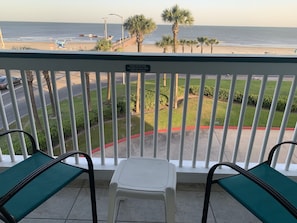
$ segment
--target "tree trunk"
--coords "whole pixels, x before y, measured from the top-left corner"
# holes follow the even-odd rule
[[[34,78],[31,70],[27,70],[26,73],[28,85],[30,97],[31,98],[31,102],[33,113],[33,117],[34,115],[35,122],[37,129],[41,130],[41,131],[43,130],[42,127],[38,114],[37,108],[34,95],[33,82]]]
[[[53,96],[52,88],[49,74],[49,71],[43,71],[44,78],[46,81],[47,86],[50,98],[52,111],[52,116],[55,117],[56,117],[55,104]]]
[[[138,52],[142,52],[142,43],[140,42],[137,43],[138,48]]]
[[[177,36],[179,31],[178,24],[174,23],[172,27],[173,37],[173,53],[176,53],[177,52],[178,42]]]
[[[91,99],[90,92],[90,81],[89,72],[87,72],[85,73],[86,77],[86,86],[87,94],[88,108],[90,112],[92,109]]]
[[[139,113],[140,105],[140,83],[141,79],[140,77],[140,73],[137,74],[137,79],[136,94],[136,105],[135,112],[138,113]]]
[[[166,87],[166,73],[164,73],[163,76],[163,86]]]
[[[177,39],[177,34],[175,31],[173,34],[173,53],[176,53],[177,51],[177,44],[178,46]]]
[[[179,30],[178,28],[178,24],[173,24],[172,30],[173,32],[173,53],[176,53],[177,51],[177,47],[178,43],[177,36]],[[178,90],[178,74],[176,74],[175,86],[174,103],[174,108],[177,108]]]
[[[136,103],[135,112],[138,113],[139,113],[140,105],[140,87],[141,83],[139,82],[141,82],[140,73],[137,74],[137,78],[136,95]],[[142,36],[138,36],[137,41],[138,49],[138,53],[142,52],[142,46],[143,38]]]
[[[108,72],[107,75],[107,100],[110,101],[111,97],[111,72]]]
[[[174,108],[176,109],[178,106],[178,75],[176,72],[175,79],[175,88],[174,103]]]

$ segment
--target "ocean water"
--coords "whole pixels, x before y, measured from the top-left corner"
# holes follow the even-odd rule
[[[205,36],[209,38],[215,38],[220,41],[220,45],[251,46],[287,47],[297,48],[297,28],[285,28],[263,27],[247,27],[225,26],[181,26],[178,36],[179,39],[196,39],[199,37]],[[90,38],[89,33],[103,38],[105,31],[105,24],[99,23],[56,23],[34,22],[0,22],[0,27],[2,31],[4,41],[53,41],[58,40],[79,41],[96,42],[98,38]],[[158,41],[160,41],[163,35],[172,35],[171,28],[171,24],[167,25],[158,25],[156,30],[147,36],[146,34],[144,43],[149,44],[153,44]],[[113,36],[114,41],[118,40],[121,36],[121,24],[107,24],[107,34]],[[128,32],[125,30],[125,36],[128,36]]]

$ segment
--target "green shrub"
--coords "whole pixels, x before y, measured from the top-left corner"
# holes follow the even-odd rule
[[[85,126],[84,123],[84,116],[83,112],[79,112],[81,113],[77,113],[76,116],[76,126],[78,131],[79,131],[83,130]]]
[[[134,101],[130,101],[130,111],[135,110],[136,106],[136,102]]]
[[[229,90],[225,89],[219,89],[219,99],[223,101],[228,101],[229,94]]]
[[[70,120],[66,120],[64,121],[63,119],[63,127],[64,135],[66,138],[71,137],[72,137],[72,129]]]
[[[214,89],[213,87],[205,86],[204,91],[204,95],[210,97],[214,96],[213,95]]]
[[[146,90],[145,93],[145,109],[148,110],[149,110],[155,107],[155,92],[148,90]]]
[[[97,124],[98,122],[98,114],[97,109],[93,109],[93,110],[89,112],[89,116],[90,124],[91,126]]]
[[[125,114],[126,112],[126,100],[124,99],[122,99],[118,101],[117,104],[117,110],[118,114]]]
[[[159,100],[160,100],[160,104],[163,105],[167,105],[168,103],[168,97],[165,95],[161,94]]]
[[[190,86],[189,91],[190,94],[194,95],[198,95],[199,93],[199,88],[200,90],[199,86]]]
[[[59,144],[59,138],[58,133],[57,124],[52,122],[50,125],[50,129],[52,142],[52,145],[55,146]]]
[[[257,105],[258,95],[249,95],[248,98],[248,105],[256,106]]]
[[[240,92],[236,91],[234,94],[234,102],[241,103],[242,103],[243,98],[243,94]]]
[[[297,97],[295,97],[292,105],[291,112],[297,112]]]
[[[264,98],[262,107],[268,109],[270,109],[272,101],[272,97],[268,96],[264,97]]]
[[[38,131],[37,133],[39,145],[41,151],[47,151],[47,146],[46,139],[45,135],[43,131]]]
[[[287,99],[283,98],[280,98],[277,103],[277,105],[276,110],[279,111],[284,111],[286,106]]]

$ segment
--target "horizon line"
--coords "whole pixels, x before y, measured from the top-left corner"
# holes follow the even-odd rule
[[[254,25],[223,25],[205,24],[194,24],[190,25],[179,25],[182,27],[201,26],[221,27],[248,27],[265,28],[297,28],[297,27],[293,26],[272,26]],[[104,21],[103,23],[89,22],[78,22],[60,21],[27,21],[9,20],[11,21],[0,21],[0,25],[1,23],[2,22],[9,22],[28,23],[59,23],[76,24],[97,24],[104,25]],[[165,25],[171,26],[171,24],[169,23],[156,23],[157,27],[159,25]],[[121,23],[116,23],[112,22],[110,23],[106,23],[108,24],[121,25]],[[1,28],[1,24],[0,26]]]

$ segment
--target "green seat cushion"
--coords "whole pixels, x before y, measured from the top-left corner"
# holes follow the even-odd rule
[[[74,179],[84,171],[83,169],[66,164],[60,162],[44,172],[32,181],[27,185],[4,205],[5,208],[17,221],[21,219],[33,210],[50,197],[57,192]],[[5,195],[9,190],[20,182],[24,178],[33,171],[53,159],[45,154],[38,152],[27,159],[21,162],[1,173],[0,174],[0,196]]]
[[[227,191],[237,200],[241,203],[263,222],[284,222],[288,223],[293,222],[297,223],[297,219],[293,216],[276,200],[267,192],[259,186],[253,182],[240,174],[218,180],[218,184],[220,185]],[[267,183],[271,186],[290,202],[292,204],[297,208],[297,183],[294,181],[283,175],[265,163],[263,163],[248,171],[253,174]]]

